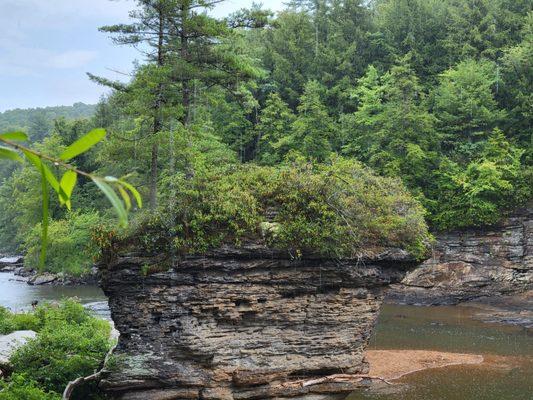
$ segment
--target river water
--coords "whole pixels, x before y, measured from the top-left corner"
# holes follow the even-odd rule
[[[52,286],[48,285],[36,286],[32,286],[20,280],[20,278],[9,272],[0,272],[0,306],[6,307],[15,312],[30,309],[33,301],[57,301],[64,298],[75,297],[88,308],[94,310],[96,314],[107,319],[109,318],[109,312],[107,303],[107,299],[102,291],[99,287],[94,285],[74,286],[70,287],[64,286]]]
[[[476,309],[471,307],[423,307],[384,305],[371,345],[375,349],[402,349],[425,350],[479,354],[484,355],[485,361],[482,365],[448,367],[423,371],[408,375],[397,381],[393,386],[381,385],[352,394],[346,400],[533,400],[533,330],[497,324],[489,324],[475,320]],[[104,318],[109,318],[106,298],[101,290],[95,286],[66,287],[44,286],[31,286],[17,280],[12,273],[0,273],[0,305],[16,311],[29,309],[33,300],[44,301],[59,300],[65,297],[76,297],[85,305]]]
[[[370,347],[376,349],[397,349],[430,350],[449,352],[479,354],[484,355],[485,361],[481,365],[457,366],[426,370],[408,375],[398,380],[394,386],[381,385],[369,390],[362,390],[351,395],[347,400],[533,400],[533,329],[496,324],[488,324],[475,319],[477,308],[460,306],[452,307],[421,307],[390,305],[385,305],[383,309]]]

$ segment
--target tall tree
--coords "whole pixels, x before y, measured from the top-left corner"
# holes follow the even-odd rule
[[[375,67],[370,66],[367,71],[364,77],[360,78],[356,87],[352,94],[357,103],[357,111],[352,114],[344,116],[342,124],[345,130],[346,143],[343,149],[343,154],[355,156],[361,160],[366,160],[371,151],[370,150],[375,140],[383,121],[383,111],[382,88],[379,73]]]
[[[519,40],[520,31],[527,13],[531,8],[531,0],[447,0],[449,4],[448,34],[444,44],[451,56],[450,61],[454,64],[466,58],[477,58],[482,57],[494,61],[501,57],[506,47],[516,44]]]
[[[522,30],[522,40],[519,44],[508,49],[502,59],[502,84],[498,94],[499,103],[508,110],[508,118],[504,121],[504,125],[507,131],[515,137],[524,146],[530,146],[530,151],[533,163],[533,142],[532,138],[533,132],[533,43],[533,11],[528,16]]]
[[[462,143],[471,143],[487,137],[490,132],[504,116],[504,112],[498,109],[494,91],[497,80],[497,72],[496,67],[492,62],[483,61],[466,60],[443,73],[440,78],[440,83],[435,93],[435,101],[434,112],[439,121],[440,130],[446,134],[445,145],[449,148],[456,149]]]
[[[291,108],[296,109],[300,97],[307,82],[314,77],[314,29],[312,20],[309,14],[301,12],[282,11],[273,24],[273,28],[264,32],[265,51],[263,62],[266,68],[270,73],[270,77],[276,86],[283,100],[288,103]]]
[[[290,134],[295,116],[288,106],[281,98],[278,93],[273,92],[268,96],[265,106],[261,111],[256,129],[258,140],[258,158],[260,162],[267,164],[275,164],[282,161],[283,157],[290,149]]]
[[[448,62],[444,45],[444,41],[447,36],[447,22],[448,8],[445,0],[378,0],[374,2],[375,14],[375,20],[377,27],[384,37],[387,47],[397,59],[409,53],[412,60],[412,65],[418,77],[423,81],[434,79],[435,74],[440,72],[448,66]]]
[[[380,79],[372,67],[361,81],[356,93],[359,100],[359,109],[353,116],[354,123],[351,146],[362,161],[385,174],[393,176],[401,176],[410,187],[417,189],[424,185],[429,178],[427,171],[431,169],[439,146],[439,139],[434,127],[434,117],[429,113],[425,92],[410,63],[410,58],[406,56]]]
[[[151,135],[155,136],[164,129],[168,110],[173,108],[178,110],[178,119],[185,127],[191,122],[191,111],[194,105],[194,86],[220,85],[228,88],[240,81],[255,75],[257,71],[247,60],[237,56],[230,41],[226,40],[232,33],[225,20],[217,20],[206,13],[223,0],[137,0],[138,9],[130,14],[135,21],[130,24],[122,24],[104,27],[100,30],[115,35],[114,41],[118,44],[135,46],[147,56],[148,65],[139,68],[131,85],[126,87],[92,76],[96,81],[124,90],[134,97],[149,95],[152,122]],[[157,202],[158,159],[159,145],[158,140],[152,140],[152,151],[150,167],[150,202],[153,208]]]
[[[328,156],[332,149],[331,142],[334,132],[334,124],[331,118],[328,114],[328,110],[321,100],[321,94],[324,89],[317,81],[310,81],[306,85],[298,107],[298,115],[293,125],[293,141],[299,151],[306,157],[320,161],[324,161]]]
[[[169,60],[168,56],[174,40],[174,35],[172,23],[176,12],[177,0],[137,0],[138,9],[129,13],[134,22],[127,24],[120,24],[99,28],[103,32],[114,34],[113,43],[120,45],[130,45],[136,47],[145,55],[148,63],[154,67],[150,71],[154,77],[152,84],[148,85],[149,89],[144,91],[143,96],[149,96],[145,101],[151,103],[149,109],[149,116],[152,120],[151,134],[156,135],[163,129],[163,117],[162,108],[165,102],[164,94],[166,80],[163,71]],[[150,206],[155,209],[157,202],[157,186],[159,142],[153,139],[152,145],[149,180],[150,180]],[[135,95],[139,95],[138,91],[134,90],[135,86],[131,88],[89,74],[92,80]]]

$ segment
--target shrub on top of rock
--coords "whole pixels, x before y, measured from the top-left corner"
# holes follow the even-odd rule
[[[399,179],[380,177],[356,161],[338,158],[327,164],[315,165],[301,161],[277,167],[263,167],[255,165],[245,165],[223,174],[203,174],[188,178],[181,176],[167,178],[165,183],[176,189],[163,191],[174,195],[163,200],[164,206],[156,213],[147,214],[137,220],[121,239],[127,243],[138,242],[146,251],[156,251],[173,246],[179,254],[198,254],[225,244],[240,245],[251,242],[264,244],[272,248],[289,252],[293,257],[314,256],[334,258],[355,258],[392,247],[408,250],[415,258],[423,258],[431,240],[424,218],[424,210],[405,188]]]

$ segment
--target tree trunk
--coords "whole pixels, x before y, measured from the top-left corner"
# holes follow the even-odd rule
[[[151,165],[150,174],[150,208],[154,210],[157,206],[157,189],[158,167],[158,153],[159,147],[157,142],[152,145]]]
[[[180,34],[181,50],[181,57],[186,63],[190,62],[189,45],[187,28],[186,23],[189,18],[189,10],[186,5],[182,5],[181,10],[182,25]],[[182,81],[182,103],[183,111],[182,122],[184,126],[188,125],[190,121],[191,94],[190,81],[189,76],[185,76]]]
[[[150,208],[154,210],[157,206],[157,191],[158,169],[158,161],[159,145],[155,139],[152,146],[150,172]],[[157,90],[156,99],[154,106],[154,117],[152,134],[155,136],[162,129],[161,110],[163,102],[163,84],[160,83]],[[162,67],[164,64],[164,21],[163,10],[159,9],[158,43],[157,52],[157,63],[158,67]]]
[[[182,81],[182,102],[183,114],[181,122],[185,128],[189,150],[192,146],[191,132],[187,128],[190,123],[191,111],[191,80],[189,76],[185,76]],[[187,28],[187,22],[189,19],[190,7],[182,4],[181,11],[182,25],[180,34],[181,50],[181,59],[190,64],[191,60],[189,50],[189,40]],[[190,159],[190,155],[187,155],[185,162],[185,177],[189,180],[193,178],[195,174],[194,168]]]

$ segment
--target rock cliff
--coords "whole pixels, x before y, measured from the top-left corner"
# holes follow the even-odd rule
[[[496,226],[483,229],[473,229],[436,235],[436,244],[433,250],[433,256],[419,268],[408,274],[401,284],[394,285],[389,293],[389,300],[397,302],[411,304],[451,304],[479,298],[520,293],[533,289],[533,204],[528,207],[519,210]]]
[[[296,259],[256,246],[249,246],[238,249],[226,247],[202,256],[188,256],[174,261],[165,255],[147,256],[133,252],[116,254],[102,269],[102,286],[109,298],[112,317],[121,336],[112,360],[107,366],[100,384],[102,389],[114,398],[123,400],[204,399],[221,400],[282,398],[331,399],[332,394],[346,394],[361,385],[369,368],[363,354],[377,317],[386,287],[392,283],[400,282],[407,270],[417,264],[405,251],[392,250],[359,260],[337,261],[314,258]]]

